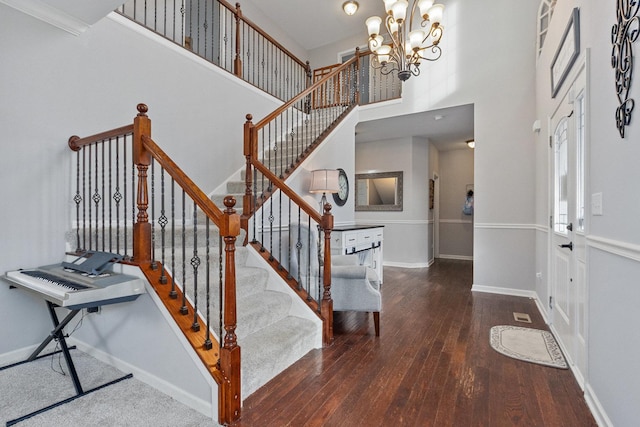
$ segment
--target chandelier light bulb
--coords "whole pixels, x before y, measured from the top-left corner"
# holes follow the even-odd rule
[[[345,2],[342,6],[345,13],[350,16],[355,14],[359,7],[359,5],[356,1],[350,0]]]

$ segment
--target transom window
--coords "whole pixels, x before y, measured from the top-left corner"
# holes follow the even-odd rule
[[[538,15],[538,36],[537,40],[538,50],[538,55],[540,55],[542,49],[544,44],[549,26],[550,21],[552,17],[554,8],[555,8],[556,0],[542,0],[540,4]]]

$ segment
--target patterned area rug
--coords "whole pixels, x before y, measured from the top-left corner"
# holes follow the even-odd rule
[[[492,327],[490,331],[490,343],[493,349],[505,355],[516,359],[562,369],[567,369],[568,366],[562,353],[554,337],[550,332],[542,330],[504,325]]]

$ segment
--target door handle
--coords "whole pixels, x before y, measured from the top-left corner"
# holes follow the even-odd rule
[[[572,252],[573,250],[573,242],[569,242],[568,244],[562,244],[558,246],[561,248],[569,248]]]

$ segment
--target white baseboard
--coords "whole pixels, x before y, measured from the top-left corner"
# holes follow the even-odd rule
[[[445,259],[460,260],[473,261],[473,256],[456,255],[440,254],[437,258]]]
[[[593,390],[589,384],[586,384],[584,396],[588,407],[589,407],[594,418],[599,427],[614,427],[614,423],[610,420],[596,396]]]
[[[410,269],[420,268],[424,268],[429,267],[432,263],[427,262],[425,263],[407,263],[393,262],[385,261],[383,265],[386,266],[391,267],[412,268]]]
[[[537,299],[537,295],[534,291],[530,291],[510,288],[498,287],[479,285],[474,284],[472,287],[472,292],[480,292],[498,294],[514,296],[530,298]]]
[[[6,366],[11,364],[20,362],[24,361],[38,348],[39,344],[35,344],[30,346],[25,347],[5,353],[0,354],[0,366]],[[42,350],[40,354],[45,354],[49,353],[53,351],[55,347],[55,341],[52,341],[49,345]]]
[[[69,344],[75,345],[78,349],[87,354],[102,362],[112,366],[126,373],[132,373],[135,378],[173,398],[179,402],[195,410],[212,419],[217,420],[217,414],[213,414],[213,409],[212,402],[208,402],[195,396],[152,374],[111,355],[96,349],[72,337],[68,339]],[[213,388],[213,384],[211,384],[213,393],[217,393],[217,387]],[[217,395],[212,397],[217,400]]]

